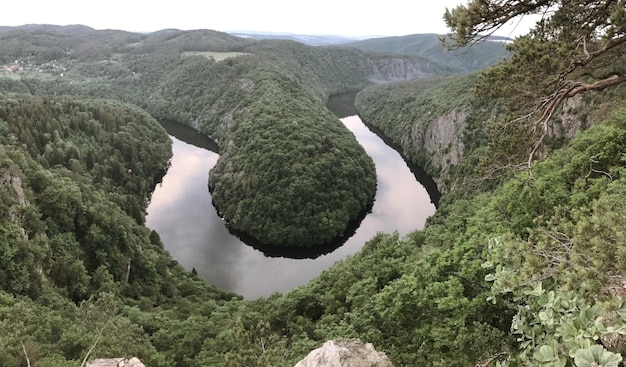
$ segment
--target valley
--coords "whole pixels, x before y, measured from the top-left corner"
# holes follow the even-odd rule
[[[620,367],[625,350],[625,246],[626,87],[623,81],[624,51],[623,3],[611,2],[593,8],[591,18],[579,16],[580,2],[552,4],[559,16],[546,19],[545,27],[509,43],[504,61],[498,52],[466,53],[460,68],[449,54],[440,61],[400,50],[415,51],[421,37],[392,38],[346,46],[310,46],[290,40],[241,38],[210,30],[183,31],[170,29],[145,34],[80,26],[0,27],[0,148],[0,366],[74,366],[94,357],[137,356],[148,366],[292,366],[328,340],[356,337],[386,353],[396,366],[555,365]],[[178,121],[191,129],[188,142],[208,153],[187,164],[200,173],[200,190],[212,196],[192,203],[215,207],[221,231],[226,223],[265,245],[273,244],[289,251],[310,251],[345,233],[350,223],[372,208],[359,229],[373,230],[335,250],[350,252],[297,281],[309,269],[282,263],[242,264],[243,271],[272,274],[271,287],[243,296],[235,286],[237,275],[217,286],[202,277],[206,267],[236,268],[228,259],[190,269],[173,257],[165,235],[146,226],[149,204],[159,202],[159,181],[168,167],[175,171],[170,135],[159,121]],[[426,199],[382,195],[387,185],[402,173],[390,163],[379,164],[349,117],[342,122],[326,106],[333,95],[356,91],[355,112],[363,123],[385,136],[384,146],[433,179],[427,191],[438,208],[433,214],[405,213],[395,204]],[[460,48],[487,26],[461,6],[443,16]],[[375,206],[381,203],[408,223],[393,218],[379,231]],[[198,181],[180,174],[168,201]],[[177,228],[190,231],[210,226],[189,217]],[[469,2],[488,17],[497,9],[490,1]],[[495,60],[470,59],[477,55],[497,55]],[[595,38],[598,23],[607,37]],[[586,48],[576,47],[583,38]]]

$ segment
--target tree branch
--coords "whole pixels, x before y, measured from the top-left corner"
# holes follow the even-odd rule
[[[507,356],[507,357],[511,355],[507,352],[501,352],[491,356],[486,360],[481,363],[478,363],[474,366],[477,367],[487,367],[494,361],[502,357]]]
[[[451,45],[445,42],[445,38],[442,40],[447,49],[456,49],[464,46],[470,43],[477,43],[485,40],[511,20],[524,15],[539,13],[541,9],[550,7],[555,0],[528,0],[516,1],[505,0],[501,1],[496,1],[491,4],[485,1],[473,1],[466,5],[460,5],[450,11],[447,7],[444,15],[444,19],[448,27],[454,31],[447,36],[457,44]],[[469,18],[460,19],[459,13],[467,14]]]
[[[532,113],[541,112],[541,116],[533,122],[534,130],[539,125],[543,126],[542,134],[539,140],[537,141],[528,157],[527,166],[532,178],[532,163],[537,152],[548,133],[549,122],[564,99],[573,97],[579,94],[589,91],[598,91],[626,82],[626,76],[622,75],[613,75],[593,83],[576,82],[572,83],[568,86],[564,85],[549,97],[545,99],[540,108],[536,110]]]
[[[95,341],[88,351],[85,355],[81,364],[81,367],[85,367],[87,360],[88,359],[90,355],[96,347],[99,342],[101,338],[103,333],[103,329],[96,328],[98,335]]]
[[[27,367],[31,367],[31,365],[29,357],[25,346],[21,339],[20,341],[20,344],[22,348],[23,353],[26,359],[27,365]]]
[[[589,91],[600,91],[626,82],[623,67],[626,51],[626,24],[624,8],[626,0],[594,0],[563,2],[554,0],[469,0],[466,5],[460,5],[445,11],[444,19],[451,32],[441,40],[448,49],[455,49],[484,40],[511,20],[524,15],[537,14],[545,15],[527,35],[518,39],[509,46],[512,57],[482,74],[479,86],[487,97],[504,99],[511,112],[520,116],[511,121],[520,123],[532,133],[535,140],[524,146],[525,155],[530,150],[525,164],[532,179],[532,165],[550,135],[550,124],[564,100]],[[450,45],[446,41],[455,41],[456,45]],[[515,159],[524,162],[517,154]]]

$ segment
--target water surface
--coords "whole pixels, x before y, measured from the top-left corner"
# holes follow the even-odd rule
[[[175,134],[193,143],[189,144],[172,136],[174,153],[170,169],[155,190],[148,208],[147,226],[158,232],[167,250],[187,269],[195,268],[199,276],[223,289],[232,291],[251,299],[269,295],[275,292],[284,292],[294,287],[303,285],[336,262],[359,251],[365,242],[379,232],[399,232],[402,236],[415,229],[423,228],[426,218],[436,212],[428,193],[418,181],[400,155],[364,125],[358,116],[347,116],[341,121],[353,132],[360,143],[375,162],[377,174],[377,192],[372,211],[363,220],[353,236],[331,253],[312,259],[300,259],[269,257],[230,234],[223,221],[219,218],[212,204],[207,185],[209,169],[216,163],[218,156],[209,146],[179,134]]]

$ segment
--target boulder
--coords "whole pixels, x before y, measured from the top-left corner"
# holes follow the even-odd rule
[[[103,359],[97,359],[87,363],[87,367],[146,367],[138,358],[134,357],[130,359],[123,358]]]
[[[326,342],[323,346],[310,352],[308,356],[296,364],[295,367],[393,367],[393,365],[385,353],[376,351],[371,343],[364,344],[358,339],[340,339]]]

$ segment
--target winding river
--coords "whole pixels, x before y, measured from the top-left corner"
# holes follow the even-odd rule
[[[311,258],[300,259],[277,257],[271,257],[243,242],[229,231],[214,209],[207,186],[208,173],[218,159],[214,142],[184,126],[170,123],[164,124],[173,141],[173,156],[170,168],[160,184],[156,187],[147,211],[146,225],[158,232],[166,248],[176,260],[189,270],[195,269],[200,276],[219,287],[242,295],[248,299],[268,296],[275,292],[283,292],[306,283],[336,262],[359,251],[365,242],[379,232],[395,232],[404,235],[415,229],[422,229],[427,218],[435,212],[435,208],[426,189],[421,185],[400,155],[366,127],[356,115],[350,115],[352,110],[341,110],[328,105],[351,131],[375,162],[377,174],[377,192],[372,211],[363,220],[352,236],[341,246],[330,253]]]

